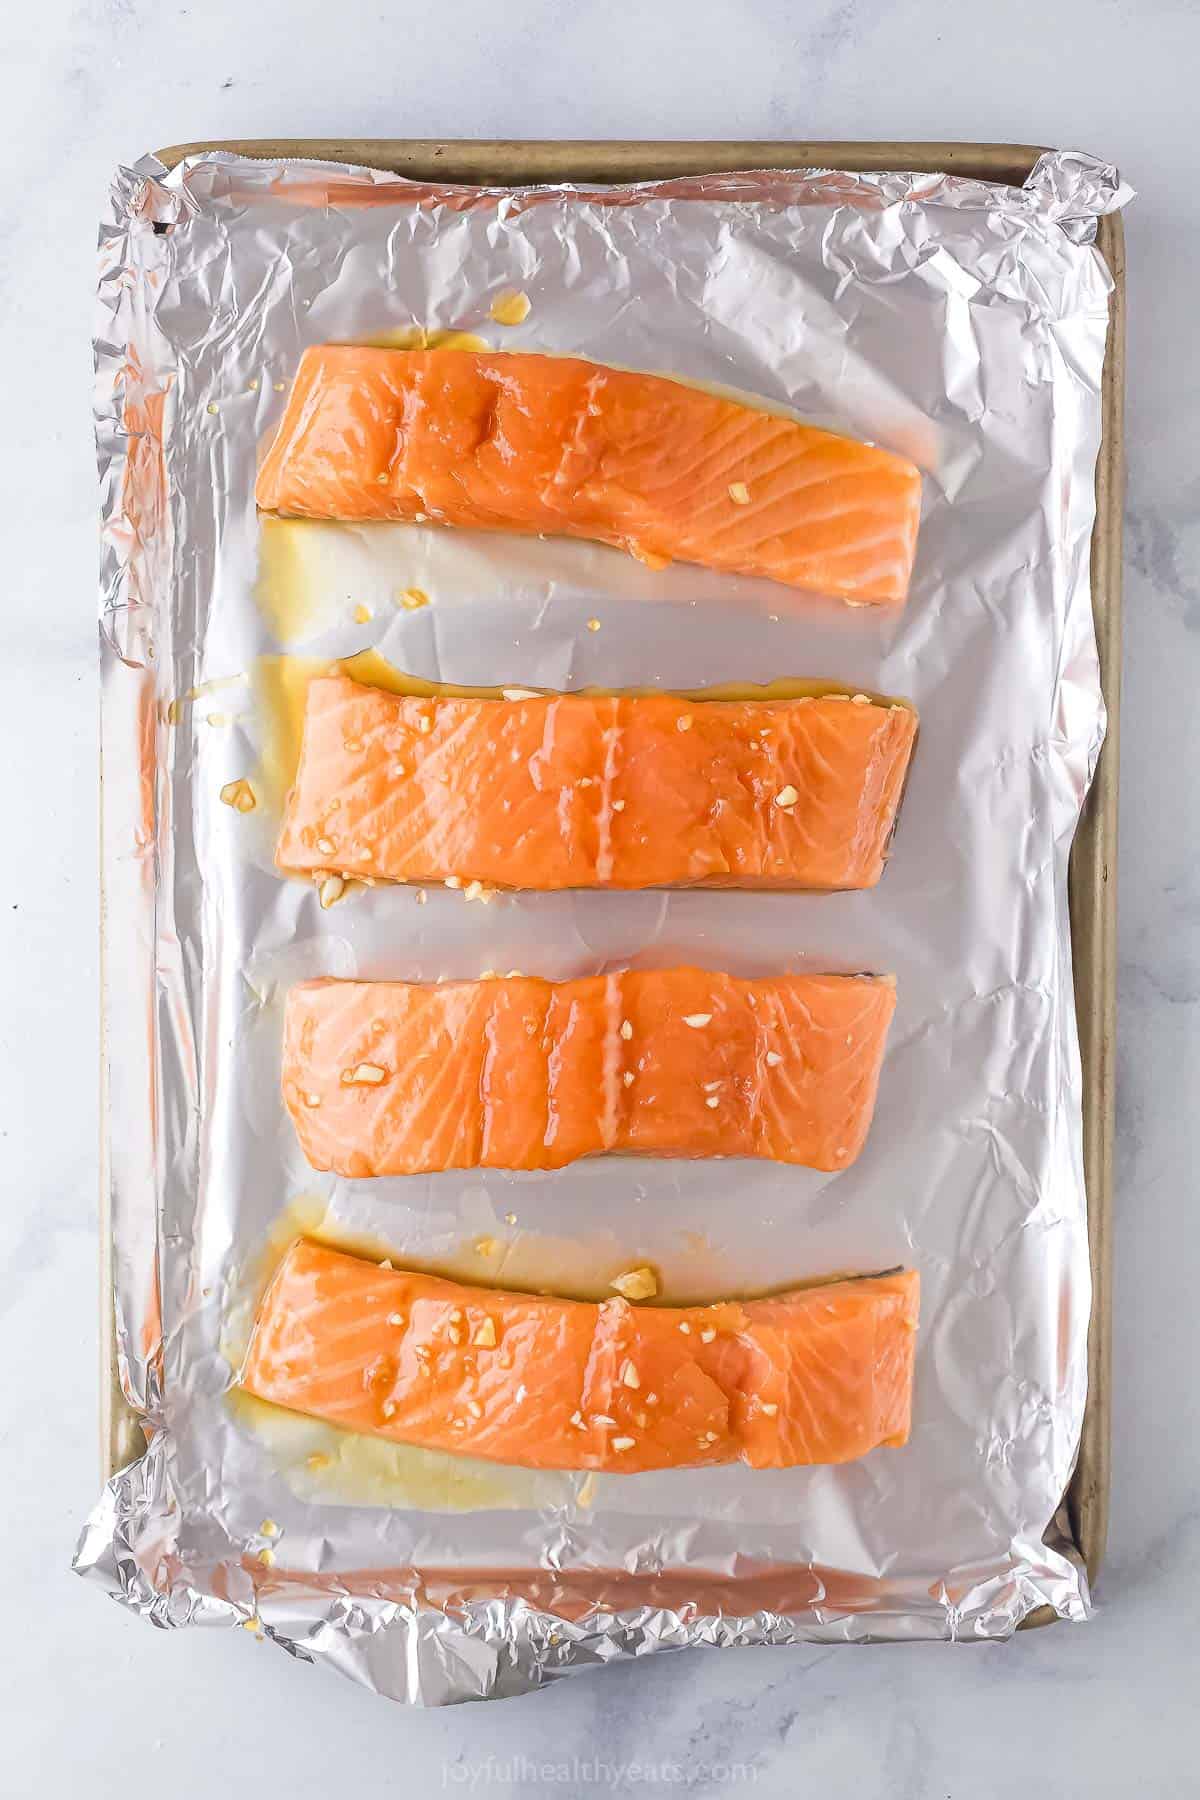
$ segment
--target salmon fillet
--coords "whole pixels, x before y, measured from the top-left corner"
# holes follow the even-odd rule
[[[902,1446],[909,1435],[919,1282],[912,1270],[831,1282],[764,1299],[680,1308],[634,1307],[619,1297],[597,1304],[462,1285],[415,1271],[392,1269],[302,1239],[291,1245],[262,1300],[240,1381],[252,1395],[355,1431],[531,1468],[623,1472],[742,1461],[758,1469],[847,1462],[881,1445]]]
[[[538,889],[688,885],[861,890],[880,880],[917,728],[917,714],[905,707],[838,695],[782,701],[691,701],[669,695],[530,695],[509,699],[407,697],[334,676],[315,679],[308,688],[301,757],[276,853],[281,868],[304,873],[336,872],[399,881],[451,880]]]
[[[278,433],[261,467],[256,490],[259,507],[290,515],[341,520],[394,520],[589,539],[619,547],[650,563],[679,560],[867,602],[902,605],[908,591],[920,515],[921,479],[917,467],[898,455],[653,375],[622,371],[570,357],[457,351],[401,351],[353,345],[317,345],[304,351]]]
[[[602,1152],[685,1157],[748,1156],[836,1171],[854,1162],[868,1131],[896,989],[889,978],[789,974],[755,981],[684,967],[553,982],[525,976],[436,984],[319,980],[292,987],[286,1000],[282,1092],[306,1157],[314,1168],[356,1178],[478,1167],[550,1169]]]

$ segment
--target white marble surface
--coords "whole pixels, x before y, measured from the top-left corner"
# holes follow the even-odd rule
[[[1200,417],[1194,94],[1200,42],[1197,0],[959,0],[721,0],[457,0],[457,4],[215,0],[183,8],[144,0],[48,0],[36,9],[5,9],[0,52],[7,150],[0,173],[0,321],[10,422],[0,446],[6,517],[0,667],[0,1183],[9,1227],[0,1242],[0,1509],[11,1545],[0,1578],[1,1792],[12,1796],[160,1792],[198,1800],[229,1791],[359,1795],[626,1791],[605,1769],[564,1782],[537,1769],[573,1756],[679,1765],[695,1792],[723,1791],[710,1765],[744,1762],[755,1793],[863,1800],[999,1800],[1012,1794],[1192,1796],[1200,1650],[1200,1307],[1200,1192],[1200,794],[1194,774],[1194,692],[1200,672],[1200,498],[1195,449]],[[76,1526],[97,1492],[95,1309],[96,1244],[95,501],[89,410],[94,228],[110,167],[158,144],[187,138],[306,134],[538,136],[903,136],[1060,142],[1112,156],[1141,192],[1128,217],[1131,317],[1121,908],[1121,1034],[1115,1302],[1114,1482],[1111,1543],[1094,1622],[992,1647],[689,1654],[582,1678],[520,1701],[428,1714],[401,1711],[234,1632],[155,1633],[66,1572]]]

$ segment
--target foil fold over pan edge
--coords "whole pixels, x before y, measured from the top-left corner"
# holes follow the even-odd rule
[[[144,378],[157,325],[134,227],[187,222],[204,209],[193,182],[236,181],[241,160],[214,154],[191,159],[168,177],[153,158],[117,175],[100,239],[96,428],[102,503],[101,614],[107,1175],[113,1231],[119,1367],[125,1394],[152,1434],[147,1454],[112,1478],[80,1538],[74,1566],[157,1624],[254,1622],[300,1658],[324,1659],[385,1694],[429,1704],[520,1691],[570,1670],[653,1649],[774,1642],[1005,1635],[1033,1608],[1048,1604],[1066,1619],[1087,1616],[1086,1584],[1063,1519],[1051,1520],[1045,1540],[1014,1544],[1006,1567],[931,1585],[927,1607],[889,1594],[881,1581],[874,1602],[845,1611],[817,1600],[798,1614],[602,1606],[576,1619],[502,1592],[432,1604],[415,1575],[410,1590],[264,1579],[241,1555],[190,1559],[183,1549],[153,1304],[161,1257],[159,1196],[166,1176],[158,1119],[196,1086],[187,1031],[179,1027],[179,998],[197,977],[172,930],[176,875],[173,827],[188,833],[186,772],[166,770],[156,670],[175,656],[174,525],[163,394]],[[568,186],[520,191],[420,189],[448,204],[521,208],[573,194],[634,204],[653,196],[798,204],[869,198],[880,211],[899,201],[983,212],[1003,239],[1017,216],[1080,246],[1091,242],[1099,214],[1126,204],[1132,193],[1110,166],[1066,151],[1042,157],[1023,191],[951,176],[858,175],[821,171],[698,177],[613,190]],[[1054,724],[1069,748],[1060,776],[1068,790],[1056,839],[1063,1129],[1078,1134],[1079,1076],[1073,1021],[1065,888],[1068,846],[1104,731],[1091,618],[1080,609],[1078,575],[1066,604]],[[307,165],[316,179],[385,201],[417,190],[398,177],[333,165]]]

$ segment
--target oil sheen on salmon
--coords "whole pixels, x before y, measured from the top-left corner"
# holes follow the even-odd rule
[[[367,875],[377,880],[475,882],[534,890],[690,885],[838,890],[874,887],[882,871],[918,727],[914,710],[856,694],[829,693],[788,700],[702,700],[667,694],[544,694],[517,689],[498,699],[390,694],[336,675],[311,681],[306,690],[302,751],[277,850],[278,865],[291,872]]]
[[[683,1157],[747,1156],[840,1172],[856,1159],[869,1128],[895,995],[892,981],[873,977],[790,975],[751,980],[688,967],[618,973],[556,983],[525,976],[431,984],[321,980],[298,984],[287,994],[282,1095],[311,1166],[357,1179],[474,1167],[551,1170],[600,1152]]]
[[[919,1283],[912,1270],[812,1287],[764,1299],[687,1308],[634,1306],[619,1297],[597,1304],[458,1284],[356,1258],[301,1240],[290,1248],[263,1300],[240,1381],[256,1397],[342,1426],[430,1449],[454,1450],[520,1467],[621,1472],[741,1462],[760,1469],[847,1462],[883,1445],[903,1446],[909,1433]]]
[[[260,471],[255,493],[262,509],[311,518],[403,521],[586,538],[619,547],[655,567],[676,560],[773,580],[863,603],[901,605],[908,594],[921,508],[921,478],[916,466],[891,452],[737,403],[671,380],[567,357],[454,350],[408,351],[326,343],[305,349],[281,424]]]

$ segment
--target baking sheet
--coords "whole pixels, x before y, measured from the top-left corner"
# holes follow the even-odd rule
[[[233,1425],[217,1385],[248,1257],[304,1177],[285,1138],[241,1127],[279,1111],[271,1062],[274,995],[297,972],[461,974],[514,965],[554,974],[679,954],[732,967],[893,967],[901,979],[901,1011],[869,1151],[838,1181],[734,1164],[620,1168],[596,1162],[556,1178],[440,1179],[418,1195],[327,1189],[335,1221],[401,1252],[451,1261],[478,1220],[506,1225],[505,1280],[589,1266],[637,1239],[679,1289],[747,1288],[842,1267],[916,1260],[927,1290],[913,1450],[848,1471],[669,1481],[644,1499],[610,1477],[590,1509],[538,1495],[541,1566],[745,1572],[747,1565],[838,1570],[837,1604],[794,1620],[797,1635],[1005,1630],[1042,1598],[1078,1617],[1085,1593],[1065,1539],[1040,1542],[1072,1467],[1083,1404],[1086,1258],[1063,885],[1066,843],[1098,741],[1100,711],[1085,578],[1107,281],[1085,238],[1089,213],[1122,197],[1112,173],[1060,158],[1028,197],[956,183],[745,182],[624,205],[540,195],[529,205],[492,198],[440,213],[434,254],[417,238],[430,209],[410,206],[383,222],[396,190],[335,180],[353,242],[334,257],[312,254],[312,193],[288,210],[288,179],[213,161],[187,172],[185,206],[157,189],[150,204],[201,232],[154,302],[154,323],[190,350],[174,377],[165,442],[175,512],[216,472],[211,571],[194,518],[165,580],[185,645],[173,693],[271,650],[249,592],[260,579],[249,482],[278,377],[261,319],[292,312],[290,345],[427,324],[484,329],[491,289],[540,277],[524,342],[742,386],[912,452],[930,469],[918,586],[903,621],[880,620],[692,570],[652,574],[584,547],[315,530],[350,602],[389,622],[383,648],[422,673],[547,685],[656,679],[673,686],[805,672],[908,693],[924,708],[923,735],[892,870],[871,896],[621,896],[542,897],[472,908],[444,893],[404,921],[412,896],[377,891],[314,921],[312,896],[281,888],[234,814],[210,830],[231,744],[261,754],[254,703],[228,731],[202,717],[176,738],[166,798],[180,801],[162,875],[202,880],[194,947],[179,935],[176,1028],[197,998],[209,1049],[229,1024],[236,1057],[195,1058],[200,1131],[181,1121],[171,1148],[221,1204],[163,1201],[174,1245],[163,1293],[167,1382],[123,1340],[133,1391],[169,1422],[142,1474],[159,1506],[167,1479],[193,1539],[229,1577],[231,1546],[254,1558],[257,1537],[236,1503],[284,1505],[260,1477],[281,1451]],[[435,1566],[429,1516],[347,1507],[346,1540],[380,1571]],[[529,1563],[529,1519],[502,1507],[446,1538],[442,1567]],[[281,1564],[298,1577],[330,1566],[327,1492],[287,1522]],[[262,262],[239,272],[227,244],[263,239],[260,204],[285,213],[285,296],[263,301]],[[389,618],[377,594],[416,558],[435,603],[420,615]],[[389,257],[388,302],[363,310],[362,254]],[[319,621],[322,656],[363,642],[341,615]],[[220,1440],[222,1544],[212,1544],[209,1470]],[[656,268],[639,264],[638,234],[654,206]],[[195,1030],[179,1029],[174,1043],[186,1082]],[[221,1068],[238,1071],[231,1113],[222,1116]],[[903,1542],[903,1520],[927,1533],[919,1558]],[[229,353],[240,332],[262,373]]]

